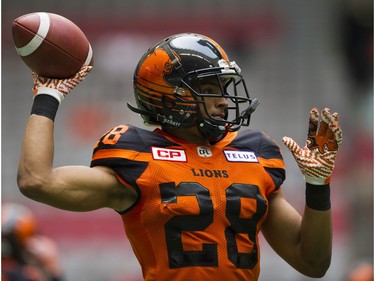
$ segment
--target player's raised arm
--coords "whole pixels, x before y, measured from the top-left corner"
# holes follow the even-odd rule
[[[60,104],[66,95],[85,78],[91,69],[91,67],[85,67],[71,79],[54,79],[41,77],[33,71],[33,80],[34,84],[33,88],[34,96],[33,104],[30,117],[27,124],[20,157],[17,179],[20,190],[27,196],[38,201],[42,201],[46,203],[51,203],[53,192],[60,183],[61,179],[58,176],[58,172],[53,171],[54,145],[54,122],[57,111]]]
[[[18,173],[18,184],[22,193],[30,198],[59,208],[77,211],[85,211],[105,207],[109,207],[123,211],[127,206],[126,202],[113,198],[124,198],[124,196],[117,196],[123,189],[112,170],[104,167],[94,168],[82,166],[69,166],[53,168],[54,146],[54,119],[60,103],[67,94],[85,78],[91,69],[91,66],[84,66],[74,77],[67,79],[53,79],[41,77],[34,73],[34,100],[31,115],[28,121],[22,147]]]
[[[281,195],[276,195],[270,199],[270,208],[267,220],[263,227],[263,232],[268,241],[278,254],[299,271],[307,276],[316,277],[322,277],[329,268],[331,258],[332,242],[331,204],[330,199],[330,182],[338,149],[342,141],[342,132],[338,124],[338,113],[331,114],[327,108],[320,113],[315,107],[310,111],[309,127],[306,144],[302,149],[293,139],[284,136],[283,141],[294,157],[306,181],[306,206],[302,218]]]

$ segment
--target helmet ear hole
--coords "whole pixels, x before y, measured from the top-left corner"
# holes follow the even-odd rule
[[[164,95],[162,98],[162,103],[164,107],[170,109],[175,108],[176,104],[176,101],[173,99],[169,97]]]

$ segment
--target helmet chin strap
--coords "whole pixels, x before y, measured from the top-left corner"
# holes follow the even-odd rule
[[[226,127],[221,125],[217,125],[212,123],[208,120],[206,119],[202,119],[202,120],[198,122],[197,127],[200,133],[206,138],[207,138],[210,143],[213,143],[218,141],[225,137],[228,131]]]
[[[260,102],[259,102],[256,98],[251,101],[251,103],[248,108],[241,113],[239,118],[240,122],[239,124],[233,127],[224,126],[222,125],[218,125],[213,123],[209,120],[207,119],[203,119],[198,122],[197,127],[200,133],[212,143],[219,141],[223,138],[224,138],[228,131],[229,131],[233,132],[239,130],[242,125],[244,120],[248,118],[249,120],[252,113],[253,113]],[[226,112],[226,118],[227,116],[228,112],[227,114]]]

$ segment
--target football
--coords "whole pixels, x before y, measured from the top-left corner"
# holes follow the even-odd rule
[[[63,16],[51,13],[41,12],[36,12],[21,16],[14,20],[12,24],[12,31],[14,43],[17,52],[24,62],[31,70],[44,77],[62,79],[68,78],[74,76],[80,69],[83,65],[93,65],[93,53],[89,41],[83,31],[74,23]]]

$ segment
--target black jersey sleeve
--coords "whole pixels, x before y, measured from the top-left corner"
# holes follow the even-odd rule
[[[164,146],[169,146],[173,144],[160,135],[147,130],[128,125],[120,125],[113,128],[103,135],[96,144],[93,151],[91,163],[91,167],[98,166],[104,166],[112,168],[121,178],[131,185],[136,187],[136,182],[137,180],[147,167],[152,158],[151,152],[151,148],[153,145]]]
[[[238,137],[234,141],[230,146],[240,150],[253,151],[258,158],[264,159],[263,166],[274,182],[276,190],[280,188],[286,177],[286,174],[282,155],[280,149],[279,145],[267,135],[263,132],[256,130],[252,130],[250,129],[239,133]]]

